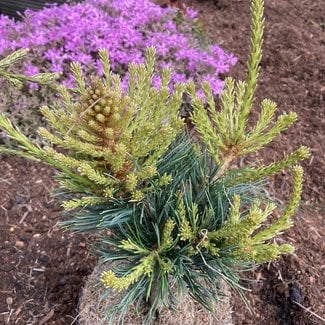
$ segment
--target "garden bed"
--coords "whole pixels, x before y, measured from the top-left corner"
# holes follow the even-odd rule
[[[296,253],[262,267],[247,275],[248,279],[260,281],[254,283],[246,282],[253,290],[247,295],[252,305],[254,314],[250,315],[238,297],[234,296],[234,320],[236,324],[321,324],[320,320],[300,306],[306,307],[321,316],[325,308],[323,303],[324,273],[324,246],[323,242],[324,224],[321,216],[324,211],[321,200],[325,195],[323,180],[324,170],[322,144],[324,125],[324,74],[323,43],[324,27],[321,0],[310,1],[304,0],[271,0],[266,2],[266,24],[264,54],[258,93],[277,102],[281,111],[293,110],[299,114],[299,122],[258,156],[257,160],[272,161],[302,144],[312,148],[312,158],[304,163],[305,183],[301,210],[297,213],[295,226],[283,236],[284,240],[292,242],[296,248]],[[96,261],[87,251],[85,237],[64,232],[57,227],[60,209],[48,193],[54,188],[51,179],[53,169],[17,158],[2,157],[0,165],[0,239],[2,262],[0,269],[0,322],[11,324],[69,324],[74,322],[78,312],[78,297],[87,275],[91,273]],[[239,58],[236,68],[232,70],[232,75],[243,76],[248,49],[249,7],[245,1],[205,0],[191,3],[200,13],[204,25],[216,42]],[[290,191],[283,184],[288,175],[283,174],[275,178],[271,186],[275,196]]]

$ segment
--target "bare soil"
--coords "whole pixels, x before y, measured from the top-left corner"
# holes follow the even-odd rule
[[[247,279],[242,282],[252,289],[247,295],[252,307],[252,314],[247,310],[243,302],[234,294],[232,298],[235,324],[287,325],[296,324],[324,324],[317,316],[324,317],[325,304],[324,299],[325,278],[324,211],[324,155],[323,146],[325,123],[324,115],[325,67],[324,20],[325,9],[323,0],[265,0],[266,23],[264,53],[261,69],[261,75],[256,104],[266,97],[278,102],[280,112],[296,111],[299,116],[299,122],[265,150],[250,159],[267,162],[273,161],[303,144],[312,148],[312,157],[303,164],[305,171],[305,183],[301,208],[295,218],[295,226],[283,236],[281,240],[293,243],[297,249],[294,255],[282,257],[279,261],[260,267],[255,271],[244,275]],[[2,157],[0,161],[0,234],[1,261],[0,268],[0,324],[74,324],[77,315],[79,294],[87,275],[92,272],[96,259],[88,254],[86,237],[64,232],[58,226],[60,207],[49,195],[54,186],[52,179],[54,171],[44,165],[13,157]],[[202,23],[214,40],[224,48],[239,57],[239,62],[230,74],[240,78],[244,77],[249,41],[249,1],[235,0],[189,0],[189,4],[199,11]],[[270,185],[273,196],[285,201],[290,188],[290,173],[281,173]]]

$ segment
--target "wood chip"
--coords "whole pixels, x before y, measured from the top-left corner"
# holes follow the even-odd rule
[[[25,245],[23,241],[18,240],[15,242],[15,246],[19,248],[23,248]]]
[[[40,319],[39,325],[43,325],[44,324],[52,318],[54,314],[54,309],[51,309],[49,313],[41,320]]]

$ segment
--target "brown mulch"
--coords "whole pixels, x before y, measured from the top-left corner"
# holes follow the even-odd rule
[[[303,144],[312,148],[312,158],[303,163],[305,171],[305,182],[302,206],[296,217],[295,227],[283,236],[283,240],[293,243],[296,248],[296,253],[262,267],[244,276],[256,282],[244,281],[253,290],[247,294],[253,313],[249,313],[240,299],[233,294],[234,320],[236,324],[286,325],[295,324],[324,324],[311,311],[324,318],[325,260],[324,256],[325,248],[323,239],[325,230],[322,216],[324,212],[324,154],[322,148],[325,127],[324,110],[324,71],[325,64],[324,23],[325,11],[323,0],[266,0],[266,23],[264,53],[257,103],[266,97],[278,102],[280,112],[295,111],[299,116],[299,122],[254,159],[267,162],[279,158]],[[72,324],[77,314],[79,293],[87,275],[91,273],[96,260],[87,252],[86,237],[63,232],[58,226],[60,208],[50,195],[53,185],[53,170],[40,164],[12,157],[2,157],[0,165],[0,324]],[[231,74],[243,79],[248,49],[249,15],[249,1],[235,0],[188,0],[199,11],[203,24],[214,40],[224,48],[239,57],[239,61]],[[275,196],[279,198],[287,197],[290,187],[283,182],[289,180],[290,174],[282,173],[270,184]]]
[[[0,324],[71,324],[76,316],[80,289],[86,276],[92,272],[95,259],[89,255],[86,245],[86,238],[63,231],[56,225],[62,219],[59,215],[60,207],[50,195],[50,191],[53,190],[53,181],[54,171],[49,167],[14,157],[1,158],[0,171],[0,247],[1,254],[0,277]]]

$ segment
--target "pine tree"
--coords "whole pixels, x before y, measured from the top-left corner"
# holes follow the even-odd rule
[[[6,69],[24,56],[25,51],[19,51],[0,61],[0,74],[17,87],[24,81],[44,83],[50,82],[60,95],[62,101],[40,109],[50,127],[39,129],[39,133],[48,144],[42,147],[34,144],[13,125],[7,117],[0,115],[0,127],[13,140],[12,147],[0,147],[1,152],[44,161],[58,170],[57,179],[59,186],[58,196],[63,202],[63,207],[71,218],[62,225],[74,231],[83,232],[90,231],[97,232],[99,239],[93,250],[103,262],[111,263],[111,270],[102,273],[99,280],[102,286],[110,290],[123,291],[123,298],[109,309],[107,317],[111,320],[119,313],[121,321],[131,304],[140,306],[143,301],[151,302],[146,322],[150,323],[156,310],[161,307],[175,308],[182,294],[189,294],[212,312],[221,294],[217,279],[223,279],[242,295],[240,272],[293,251],[292,245],[269,243],[274,238],[290,227],[301,196],[303,172],[298,162],[309,157],[309,150],[303,146],[282,159],[266,166],[232,169],[233,163],[243,155],[259,150],[294,123],[297,118],[295,113],[282,114],[275,120],[276,104],[268,99],[262,100],[260,116],[254,127],[249,129],[247,124],[254,102],[261,60],[264,23],[263,12],[264,0],[252,0],[251,10],[252,16],[251,44],[247,78],[242,82],[227,77],[220,105],[217,109],[209,83],[202,84],[206,100],[197,96],[194,84],[179,85],[171,92],[169,88],[170,70],[163,70],[161,87],[157,89],[152,86],[154,70],[154,48],[148,48],[145,64],[131,64],[129,68],[130,80],[127,90],[122,90],[119,76],[111,73],[108,54],[102,50],[99,54],[104,70],[104,79],[94,75],[86,84],[79,64],[75,63],[71,66],[77,87],[73,90],[53,83],[54,75],[38,75],[28,79],[23,76],[10,74]],[[279,218],[272,223],[268,220],[277,206],[264,195],[260,180],[292,166],[293,186],[291,198]],[[190,135],[178,114],[185,89],[191,97],[193,109],[191,119],[199,138]]]

